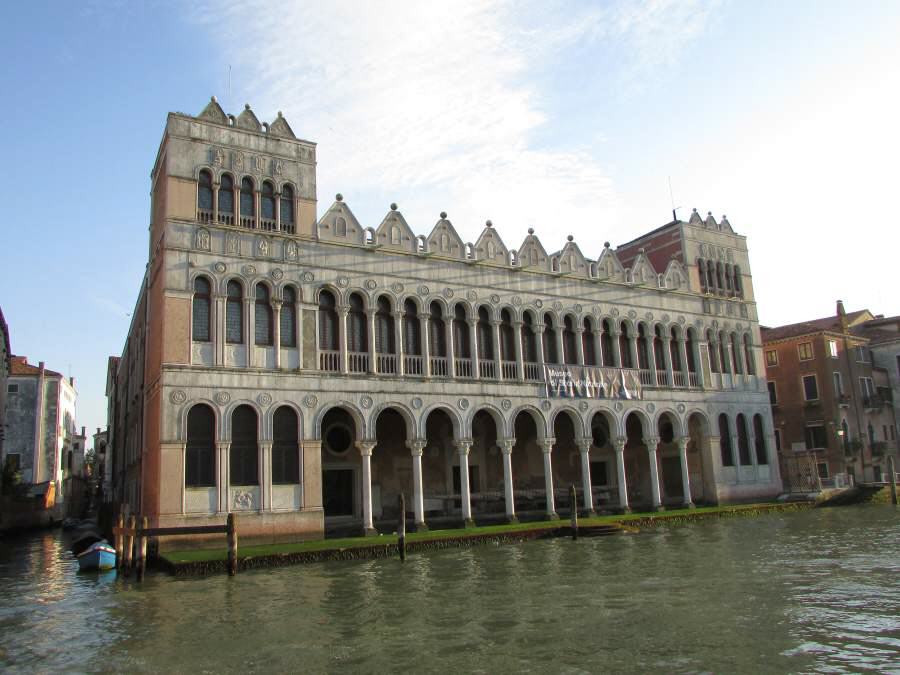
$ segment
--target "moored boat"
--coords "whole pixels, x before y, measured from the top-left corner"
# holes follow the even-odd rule
[[[101,541],[93,544],[77,556],[80,571],[105,570],[114,569],[116,561],[116,552],[107,542]]]

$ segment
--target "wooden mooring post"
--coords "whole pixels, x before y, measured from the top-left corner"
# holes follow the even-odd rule
[[[887,460],[890,479],[890,483],[891,503],[894,505],[898,505],[898,500],[896,470],[894,456],[888,456]]]
[[[135,516],[130,516],[128,519],[127,531],[124,537],[124,545],[123,562],[125,575],[129,577],[131,570],[133,557],[134,539],[134,532],[136,525],[136,520]]]
[[[124,540],[124,536],[121,532],[125,524],[124,515],[120,513],[117,519],[114,534],[114,541],[116,553],[116,563],[117,569],[121,569],[123,566]]]
[[[148,539],[146,532],[149,527],[149,517],[143,516],[140,523],[141,528],[138,535],[137,549],[138,563],[137,577],[139,581],[143,580],[145,575],[147,558]]]
[[[398,549],[401,562],[406,560],[406,511],[405,496],[402,492],[399,496],[399,503],[400,513],[398,525]]]
[[[238,538],[235,523],[235,517],[234,513],[229,513],[227,517],[227,532],[226,530],[228,545],[228,572],[230,576],[236,576],[238,568]]]
[[[577,498],[577,494],[575,486],[571,484],[569,492],[570,501],[571,521],[572,539],[577,541],[578,535],[578,519]]]

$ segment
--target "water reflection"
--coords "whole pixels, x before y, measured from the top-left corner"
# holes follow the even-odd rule
[[[548,541],[412,554],[404,564],[395,559],[325,564],[246,572],[238,576],[182,579],[152,574],[142,584],[110,574],[81,576],[57,533],[0,542],[0,668],[27,671],[82,670],[130,671],[389,671],[680,672],[896,670],[900,665],[900,520],[894,508],[869,507],[722,520],[611,538]]]

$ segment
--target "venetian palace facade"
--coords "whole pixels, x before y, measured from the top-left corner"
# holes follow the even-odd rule
[[[297,139],[281,113],[271,124],[260,123],[248,105],[237,117],[226,115],[214,98],[198,117],[170,112],[153,171],[148,266],[122,357],[111,359],[108,385],[114,498],[161,526],[223,522],[228,512],[240,512],[242,536],[271,541],[323,536],[325,528],[350,527],[373,533],[381,522],[394,527],[401,491],[416,525],[567,512],[569,485],[577,486],[578,507],[584,511],[642,509],[770,498],[780,493],[780,482],[745,237],[734,233],[726,218],[676,220],[614,250],[607,242],[597,258],[586,256],[570,236],[557,252],[548,252],[531,229],[516,250],[508,247],[489,220],[475,243],[464,243],[444,212],[428,234],[416,234],[394,204],[376,227],[361,225],[341,195],[317,218],[315,144]]]

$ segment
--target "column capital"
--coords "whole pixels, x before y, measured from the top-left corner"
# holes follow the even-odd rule
[[[404,316],[404,312],[399,310],[397,310],[390,313],[395,320],[402,320],[403,316]]]
[[[615,337],[619,337],[622,333],[621,329],[614,322],[609,332],[610,336]]]
[[[524,322],[520,320],[514,320],[512,321],[511,322],[511,326],[516,329],[521,329],[521,328],[524,324]]]
[[[271,304],[274,310],[279,312],[283,304],[283,301],[279,299],[271,299]]]
[[[517,440],[513,438],[498,438],[496,442],[498,446],[503,454],[510,454]]]
[[[679,344],[683,344],[687,342],[687,340],[684,334],[682,333],[676,336],[676,340]]]
[[[548,438],[537,439],[537,443],[541,446],[543,453],[548,454],[552,452],[553,445],[556,443],[556,439],[552,437],[546,437]]]
[[[689,437],[680,437],[676,440],[680,452],[686,452],[688,443],[689,443],[690,439]]]
[[[473,443],[473,439],[460,439],[454,442],[454,444],[457,449],[459,455],[463,456],[467,456],[470,452],[471,446]]]
[[[265,441],[258,441],[258,447],[265,452],[271,451],[273,443],[270,439]]]
[[[588,453],[593,443],[593,439],[589,438],[576,438],[575,441],[576,445],[578,446],[581,453],[584,454]]]
[[[466,317],[465,321],[468,326],[473,327],[477,326],[478,323],[478,319],[474,317]]]
[[[230,449],[231,443],[230,441],[216,441],[216,446],[217,450],[222,450],[227,451]]]
[[[302,439],[300,442],[301,447],[313,451],[320,451],[321,449],[322,441],[315,439]]]
[[[501,326],[503,322],[501,320],[497,319],[491,319],[489,322],[491,326],[496,327],[497,327]]]
[[[359,451],[361,456],[366,456],[371,457],[375,446],[378,442],[374,440],[362,440],[356,442],[356,446]]]
[[[623,453],[626,445],[627,439],[624,437],[617,437],[613,442],[614,449],[616,453]]]
[[[573,327],[573,331],[577,334],[582,334],[586,331],[581,323],[577,324]]]
[[[348,305],[338,305],[335,309],[338,313],[339,314],[344,317],[349,313],[349,309],[350,309]]]
[[[536,323],[532,325],[532,329],[535,334],[542,334],[545,332],[546,326],[544,323]]]
[[[648,437],[643,439],[646,446],[648,450],[652,452],[656,452],[660,439],[659,437]]]
[[[412,456],[421,456],[423,453],[423,451],[427,444],[427,440],[420,438],[414,438],[416,439],[406,440],[406,446],[410,449]]]

